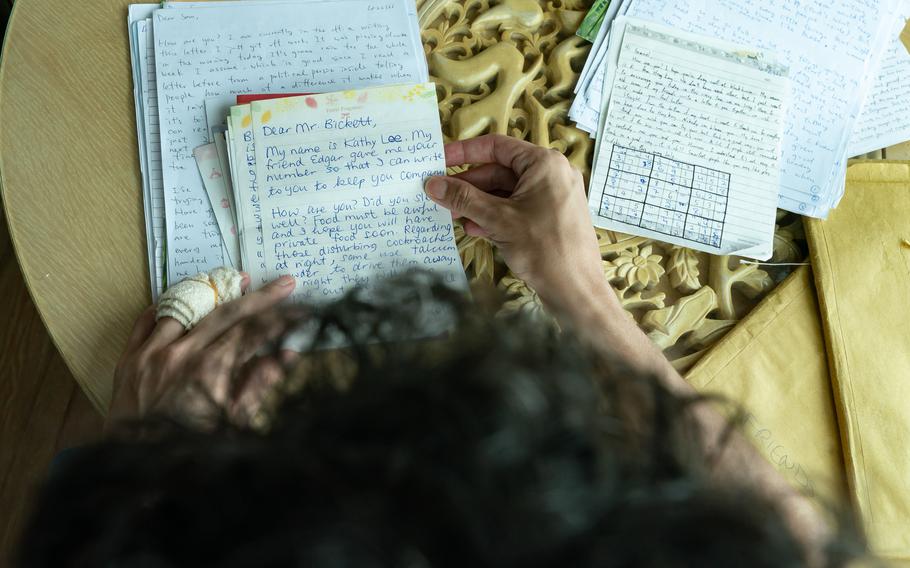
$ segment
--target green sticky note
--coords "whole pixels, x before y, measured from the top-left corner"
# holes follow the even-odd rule
[[[590,42],[594,41],[601,26],[606,11],[610,4],[610,0],[595,0],[595,4],[591,7],[577,30],[576,35],[582,37]]]

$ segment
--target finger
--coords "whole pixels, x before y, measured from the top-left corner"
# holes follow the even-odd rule
[[[502,195],[503,194],[510,195],[513,191],[517,182],[517,177],[513,171],[509,168],[498,164],[489,163],[478,166],[452,176],[465,181],[486,192]]]
[[[529,142],[498,134],[489,134],[462,141],[454,141],[445,145],[446,166],[454,166],[466,164],[495,163],[511,168],[519,177],[533,163],[534,157],[540,153],[543,149]]]
[[[451,211],[453,218],[468,218],[489,232],[494,232],[498,230],[503,211],[510,206],[507,199],[491,195],[460,179],[453,177],[433,177],[428,180],[426,186],[426,192],[432,201]]]
[[[474,237],[481,237],[485,238],[489,236],[489,232],[484,229],[476,223],[470,220],[464,220],[462,224],[464,230],[466,235]]]
[[[284,369],[280,363],[271,357],[264,357],[255,362],[251,367],[248,375],[235,396],[232,411],[233,419],[245,422],[250,420],[257,414],[265,399],[272,390],[283,381],[285,374]]]
[[[183,336],[186,331],[182,323],[171,317],[163,317],[158,319],[155,327],[148,339],[146,343],[146,348],[152,350],[156,350],[171,344]]]
[[[260,289],[246,295],[241,298],[219,306],[203,319],[183,340],[188,351],[192,352],[207,347],[229,329],[244,319],[274,306],[285,299],[294,291],[295,281],[292,276],[283,276]]]
[[[145,309],[137,319],[127,341],[125,351],[131,352],[139,348],[150,336],[156,325],[155,317],[156,307],[154,304]]]
[[[219,405],[224,405],[234,398],[232,392],[239,370],[260,351],[262,347],[284,334],[290,322],[283,310],[280,313],[276,307],[261,314],[251,317],[230,329],[206,349],[203,357],[199,362],[196,371],[198,382],[208,394],[209,398]]]
[[[276,309],[270,309],[263,313],[251,317],[236,325],[212,343],[207,349],[206,356],[224,366],[229,373],[246,363],[265,345],[281,336],[287,329],[290,321]]]
[[[186,331],[185,327],[180,322],[173,318],[169,317],[164,317],[157,321],[157,324],[148,340],[147,348],[154,350],[159,349],[171,344],[185,335]],[[246,272],[241,272],[241,291],[245,290],[250,284],[251,280],[250,276]]]

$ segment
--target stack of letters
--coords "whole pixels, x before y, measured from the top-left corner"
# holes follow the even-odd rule
[[[370,279],[396,273],[417,264],[435,269],[454,285],[466,284],[454,242],[450,215],[427,200],[421,188],[426,177],[444,173],[445,167],[434,86],[428,76],[413,0],[283,0],[254,2],[170,2],[130,6],[129,21],[137,126],[143,177],[151,287],[155,298],[167,283],[225,264],[250,272],[254,287],[285,273],[298,278],[297,296],[308,299],[331,298],[357,283],[369,285]]]

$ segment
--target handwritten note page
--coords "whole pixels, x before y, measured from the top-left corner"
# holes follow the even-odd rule
[[[141,90],[142,126],[144,133],[144,142],[142,150],[144,154],[144,201],[147,229],[147,238],[150,242],[150,252],[149,267],[154,280],[152,291],[153,301],[162,292],[165,285],[166,266],[165,249],[165,205],[164,201],[160,127],[158,115],[158,100],[152,24],[150,19],[138,22],[138,44],[142,52],[138,60]]]
[[[232,108],[229,118],[229,151],[234,174],[232,178],[237,208],[237,222],[240,234],[241,257],[244,270],[250,274],[253,288],[257,288],[270,280],[263,252],[262,218],[256,167],[256,159],[251,110],[250,105],[240,105]]]
[[[417,52],[413,36],[413,13],[407,0],[338,0],[334,1],[281,4],[234,5],[230,2],[211,8],[158,10],[154,15],[155,41],[165,203],[168,272],[175,280],[225,263],[218,233],[205,230],[206,224],[216,226],[211,208],[193,162],[192,149],[209,141],[204,101],[209,97],[248,92],[295,91],[316,91],[423,80],[425,71],[422,52]]]
[[[824,216],[832,202],[844,168],[848,140],[864,94],[864,77],[884,50],[887,33],[891,28],[895,5],[892,0],[806,0],[799,2],[774,2],[751,0],[717,0],[710,3],[692,0],[631,0],[628,15],[664,24],[679,30],[710,36],[778,54],[782,63],[789,66],[793,89],[786,119],[780,199],[780,208],[815,217]]]
[[[163,228],[163,201],[153,203],[152,189],[154,173],[151,169],[152,157],[160,157],[160,150],[157,124],[151,126],[150,121],[157,123],[157,113],[154,65],[154,50],[151,17],[158,4],[135,4],[129,6],[127,19],[130,43],[130,59],[132,75],[140,169],[142,178],[142,195],[144,210],[150,286],[153,301],[156,301],[162,288],[164,274],[162,250],[157,248],[156,229],[159,220]],[[157,169],[160,180],[160,161]],[[150,131],[155,128],[154,136]]]
[[[440,273],[446,282],[464,288],[467,284],[455,242],[450,214],[427,199],[422,187],[427,177],[444,174],[445,166],[435,87],[431,82],[251,103],[257,180],[262,214],[262,250],[269,279],[286,273],[297,277],[296,298],[313,301],[336,297],[357,284],[368,286],[377,279],[420,266]]]
[[[146,233],[146,240],[150,285],[154,302],[157,298],[158,288],[156,284],[157,275],[154,260],[155,243],[152,231],[152,209],[150,199],[147,131],[145,127],[144,98],[148,91],[148,77],[143,75],[139,65],[139,60],[147,53],[147,49],[152,47],[151,39],[147,32],[151,22],[144,20],[134,21],[130,20],[129,24],[130,54],[132,70],[134,104],[135,108],[137,136],[137,141],[139,149],[139,163],[142,180],[142,194]]]
[[[605,74],[605,64],[607,48],[609,43],[609,29],[612,22],[617,15],[625,15],[631,2],[627,1],[614,0],[610,4],[604,16],[601,28],[593,44],[588,58],[579,77],[576,87],[576,96],[572,103],[569,113],[570,119],[576,122],[578,127],[586,131],[594,138],[600,119],[600,114],[602,99],[602,90]]]
[[[219,168],[224,174],[222,179],[229,202],[234,226],[234,234],[238,240],[236,261],[235,264],[242,269],[242,257],[239,253],[239,240],[240,228],[237,224],[238,215],[237,212],[236,195],[233,188],[231,167],[228,158],[226,142],[226,134],[223,130],[214,133],[214,143]]]
[[[234,6],[251,6],[260,7],[266,4],[289,4],[315,2],[335,2],[339,0],[228,0],[228,2],[221,2],[209,0],[197,1],[167,0],[161,5],[165,8],[176,9],[217,8],[227,4]],[[423,52],[423,45],[421,35],[416,2],[405,2],[403,6],[408,16],[409,29],[407,35],[413,46],[415,52]],[[418,64],[422,67],[424,76],[428,76],[428,69],[426,59],[421,57]],[[281,92],[272,90],[271,93]]]
[[[649,23],[620,17],[614,22],[608,81],[611,86],[589,196],[589,204],[596,226],[649,237],[718,254],[735,254],[761,259],[771,257],[780,168],[779,158],[787,87],[786,68],[736,46],[683,33]]]
[[[906,22],[910,21],[910,0],[903,0],[899,18],[895,18],[895,27],[892,32],[892,38],[864,102],[859,116],[856,121],[848,150],[851,157],[910,140],[910,57],[910,52],[900,39],[900,33]]]
[[[215,144],[212,143],[195,148],[193,152],[201,179],[215,217],[219,234],[226,253],[226,265],[241,269],[240,261],[238,232],[236,226],[233,202],[233,196],[229,195],[227,186],[225,182],[226,176],[221,166]]]

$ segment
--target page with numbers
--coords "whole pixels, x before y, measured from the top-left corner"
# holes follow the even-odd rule
[[[781,138],[789,87],[786,68],[756,51],[633,19],[619,18],[615,21],[608,56],[613,59],[607,76],[603,124],[589,190],[589,206],[595,226],[648,237],[716,254],[735,254],[761,260],[771,257],[780,173]]]
[[[802,0],[798,1],[718,0],[630,0],[628,15],[689,32],[750,46],[775,54],[789,67],[792,86],[785,124],[786,135],[782,149],[782,171],[778,207],[807,216],[824,218],[839,199],[846,162],[848,141],[872,75],[883,55],[896,13],[896,0]]]

